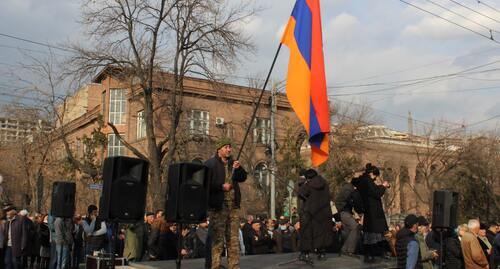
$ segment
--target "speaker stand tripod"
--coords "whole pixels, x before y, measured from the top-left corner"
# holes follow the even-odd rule
[[[176,261],[176,269],[180,269],[181,268],[182,254],[182,233],[183,227],[182,223],[179,223],[178,232],[178,243],[177,248],[178,246],[178,251],[177,256],[178,254]]]
[[[111,222],[111,226],[113,233],[111,240],[111,258],[110,256],[111,269],[115,269],[115,260],[116,246],[117,238],[119,234],[119,225],[118,221],[114,220],[112,221]]]
[[[311,267],[314,267],[314,263],[312,259],[313,258],[309,258],[309,260],[301,259],[300,253],[299,256],[299,257],[293,259],[285,262],[280,263],[276,266],[283,266],[293,264],[298,262],[302,262]]]

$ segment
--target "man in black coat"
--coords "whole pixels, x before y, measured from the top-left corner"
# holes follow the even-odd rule
[[[301,171],[298,187],[298,196],[300,199],[299,207],[300,229],[300,243],[299,247],[301,252],[301,259],[309,260],[309,253],[317,249],[318,259],[322,260],[326,258],[325,249],[331,244],[333,224],[332,219],[332,213],[330,205],[331,199],[329,187],[325,179],[321,176],[313,169],[310,169]]]
[[[5,269],[18,269],[22,268],[22,257],[28,249],[29,239],[28,227],[25,221],[23,221],[21,217],[17,215],[16,208],[12,206],[8,206],[5,210],[7,215],[7,222],[5,222],[5,226],[4,230],[5,232],[4,236],[5,262]]]
[[[209,191],[209,197],[210,223],[208,241],[207,245],[211,243],[211,249],[207,249],[207,254],[211,252],[211,262],[208,256],[206,260],[206,268],[211,263],[211,268],[219,268],[220,266],[224,243],[224,236],[226,235],[225,241],[227,246],[227,253],[229,269],[239,268],[239,257],[240,253],[239,236],[239,211],[241,200],[241,194],[239,184],[247,179],[247,174],[241,165],[238,160],[232,160],[231,156],[232,148],[232,141],[228,138],[221,138],[216,143],[216,154],[204,163],[210,170],[211,179]]]
[[[349,256],[354,256],[354,255],[360,234],[360,227],[359,223],[355,220],[353,212],[354,209],[358,214],[363,214],[363,202],[361,197],[359,193],[351,183],[350,181],[348,182],[344,182],[336,198],[335,203],[336,207],[339,212],[339,216],[337,221],[341,221],[343,229],[345,236],[345,241],[341,249],[342,253]]]
[[[368,163],[365,168],[365,172],[359,177],[352,180],[352,184],[356,187],[362,197],[364,210],[363,227],[363,242],[365,250],[365,262],[374,262],[374,256],[381,255],[381,246],[385,240],[384,235],[388,228],[386,219],[382,203],[382,197],[386,190],[390,186],[386,180],[381,185],[377,185],[375,181],[380,174],[379,168]]]

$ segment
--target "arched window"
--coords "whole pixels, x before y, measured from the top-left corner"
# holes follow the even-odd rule
[[[263,162],[261,162],[255,167],[254,174],[254,179],[258,181],[261,186],[268,186],[269,184],[269,173],[267,165]]]

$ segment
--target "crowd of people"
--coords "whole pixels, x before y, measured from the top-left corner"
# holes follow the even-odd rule
[[[0,219],[0,269],[41,268],[60,269],[79,268],[87,255],[97,256],[101,253],[115,253],[133,262],[178,259],[205,258],[205,268],[219,268],[222,255],[228,257],[229,269],[239,268],[239,255],[261,255],[273,253],[288,253],[300,251],[299,260],[312,263],[312,253],[316,254],[319,261],[326,259],[326,253],[337,253],[355,258],[363,257],[365,263],[374,263],[382,259],[396,258],[398,268],[414,269],[418,268],[429,269],[440,266],[444,268],[498,269],[500,265],[500,236],[498,223],[482,224],[477,218],[457,227],[434,229],[426,217],[409,214],[402,223],[393,223],[388,226],[382,203],[382,197],[390,185],[380,179],[380,170],[370,164],[350,181],[341,186],[338,194],[332,199],[327,182],[313,169],[303,170],[297,186],[298,206],[290,215],[272,219],[264,215],[249,215],[244,219],[240,219],[238,208],[241,198],[237,182],[246,180],[246,173],[237,162],[229,162],[222,157],[230,155],[230,141],[220,141],[217,155],[206,163],[212,168],[213,178],[218,178],[211,190],[209,217],[196,225],[180,224],[167,221],[162,210],[146,213],[143,220],[132,223],[113,225],[99,217],[97,205],[89,205],[85,214],[67,218],[41,214],[30,214],[25,210],[18,211],[13,205],[5,204]],[[335,204],[338,212],[332,215],[331,202]]]
[[[376,262],[374,256],[381,260],[396,256],[398,268],[417,268],[430,269],[443,263],[443,268],[498,268],[500,259],[500,232],[498,223],[482,224],[476,219],[471,219],[468,224],[462,224],[454,230],[443,230],[443,245],[441,245],[440,231],[434,231],[424,216],[407,215],[403,223],[390,225],[376,246],[366,247],[366,235],[363,218],[354,213],[355,224],[350,223],[350,219],[342,211],[334,215],[331,224],[331,234],[322,236],[331,238],[330,245],[322,250],[327,253],[336,253],[358,258],[365,255],[365,262]],[[77,215],[72,219],[54,218],[49,215],[37,214],[30,215],[26,210],[16,211],[15,207],[9,205],[4,208],[5,218],[0,225],[2,241],[2,254],[4,268],[77,268],[84,260],[85,255],[93,255],[97,252],[110,252],[113,233],[111,225],[99,219],[96,206],[90,204],[86,217]],[[184,225],[181,230],[177,223],[166,222],[162,209],[154,213],[148,211],[142,223],[120,225],[118,235],[115,241],[117,254],[126,258],[130,261],[151,261],[176,259],[179,253],[178,244],[179,232],[182,239],[180,252],[183,259],[207,258],[210,252],[207,242],[209,219],[196,225]],[[261,216],[250,215],[240,221],[239,236],[238,240],[241,255],[258,255],[276,253],[290,253],[299,251],[301,223],[296,213],[289,217],[281,216],[276,220]],[[318,261],[322,258],[318,252]]]

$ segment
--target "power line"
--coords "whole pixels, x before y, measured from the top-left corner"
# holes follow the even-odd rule
[[[454,0],[447,0],[454,3],[475,13],[494,21],[498,23],[500,23],[500,21],[485,14],[475,10],[458,2]]]
[[[437,61],[422,65],[412,67],[399,70],[387,73],[384,73],[367,77],[366,77],[359,79],[351,80],[343,82],[343,83],[347,83],[360,81],[369,80],[375,78],[391,75],[402,73],[415,70],[434,65],[454,60],[467,57],[476,55],[486,53],[500,49],[500,48],[496,47],[494,48],[483,51],[471,53],[455,57],[450,58]]]
[[[500,44],[500,42],[496,40],[491,36],[489,37],[479,32],[462,25],[445,18],[439,15],[415,5],[404,0],[399,0],[399,1],[404,3],[417,9],[432,15],[446,21],[459,27],[474,33],[490,40],[498,44]],[[454,0],[450,0],[448,1],[452,1]]]
[[[437,76],[431,79],[422,80],[395,86],[386,88],[378,89],[363,91],[359,92],[349,93],[331,94],[330,96],[345,96],[362,95],[366,94],[382,92],[386,91],[395,90],[410,86],[413,86],[429,82],[429,83],[433,84],[441,81],[450,79],[450,77],[450,76]],[[499,69],[489,70],[487,71],[493,71],[500,70],[500,67]],[[456,75],[455,77],[451,77],[452,78],[456,78]],[[480,71],[482,72],[486,71],[485,69],[484,71]]]
[[[369,108],[382,113],[407,120],[408,118],[409,117],[398,114],[375,108],[371,107]],[[342,100],[337,98],[337,99],[334,100],[334,102],[337,101],[348,104],[359,106],[363,106],[363,104],[361,104],[349,101]],[[418,119],[413,118],[414,121],[419,122],[426,125],[430,125],[431,126],[436,124],[421,120],[416,120]],[[457,125],[462,125],[457,123],[452,123],[452,124]]]
[[[500,32],[493,29],[475,21],[463,15],[448,8],[431,0],[425,0],[447,11],[460,17],[477,25],[480,26],[489,31],[492,32],[500,33]]]
[[[416,94],[420,95],[429,94],[450,93],[472,92],[474,91],[495,90],[500,90],[500,86],[490,86],[492,87],[472,88],[466,89],[448,90],[434,91],[436,90],[430,91],[423,91],[415,93]],[[389,93],[385,94],[366,94],[369,95],[386,95],[390,96],[405,95],[413,95],[413,93]],[[331,97],[336,97],[336,96],[332,94],[327,96]]]
[[[487,119],[483,120],[470,124],[465,124],[464,123],[465,127],[469,127],[478,125],[489,121],[493,120],[497,118],[500,118],[500,114],[497,115]]]
[[[34,52],[44,54],[49,54],[49,52],[47,51],[45,51],[30,49],[22,47],[12,46],[8,45],[0,44],[0,47],[12,49],[15,49],[25,51]],[[54,53],[54,55],[62,56],[66,56],[65,55],[59,54]]]
[[[487,4],[483,1],[478,0],[478,2],[477,0],[478,4],[481,4],[499,13],[500,13],[500,10],[488,4]]]
[[[363,87],[380,86],[389,85],[393,85],[401,83],[405,83],[418,81],[431,80],[438,78],[452,77],[463,74],[475,74],[496,71],[500,70],[497,68],[484,70],[476,72],[469,72],[475,70],[498,63],[500,60],[495,61],[491,62],[459,71],[460,72],[449,73],[440,75],[436,75],[427,77],[423,77],[411,79],[393,81],[389,82],[378,82],[365,84],[349,85],[331,86],[327,88],[331,89],[354,88]]]
[[[36,41],[11,35],[2,33],[0,33],[0,36],[8,37],[9,38],[18,40],[46,47],[56,49],[67,52],[74,52],[74,50],[57,46],[51,45],[49,44]]]

